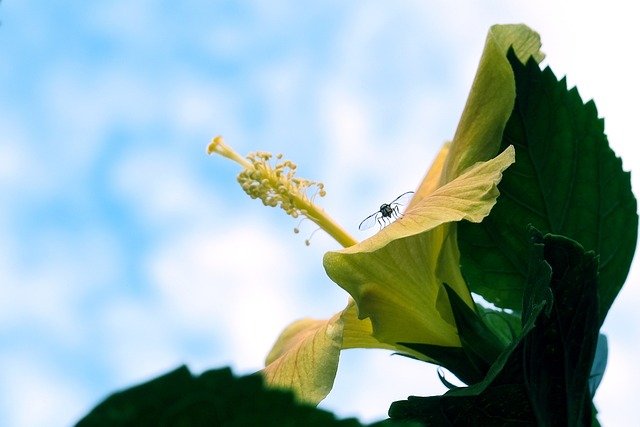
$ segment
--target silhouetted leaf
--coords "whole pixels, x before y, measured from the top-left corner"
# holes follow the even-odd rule
[[[85,417],[77,423],[77,427],[171,427],[219,426],[232,427],[242,427],[257,426],[265,427],[298,426],[302,427],[313,426],[358,427],[362,425],[355,419],[337,420],[333,414],[307,405],[296,404],[290,392],[264,388],[261,377],[255,375],[236,378],[228,368],[208,371],[199,376],[194,376],[184,366],[148,382],[114,394],[98,405]],[[390,420],[376,425],[393,426]]]

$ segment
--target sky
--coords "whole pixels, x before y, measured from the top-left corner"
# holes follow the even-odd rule
[[[322,267],[322,253],[339,247],[330,237],[316,232],[308,248],[303,242],[315,230],[307,220],[294,235],[297,221],[246,196],[236,183],[237,165],[220,157],[207,157],[205,147],[218,134],[240,153],[269,150],[297,163],[299,176],[324,183],[328,193],[320,205],[358,239],[367,237],[356,226],[382,203],[416,188],[442,143],[453,136],[490,26],[497,23],[525,23],[541,34],[547,65],[577,88],[585,101],[594,98],[612,147],[632,174],[633,189],[639,188],[636,121],[638,114],[637,44],[640,34],[632,2],[487,0],[462,5],[444,1],[215,1],[67,1],[3,0],[0,11],[0,426],[70,426],[109,394],[186,364],[195,373],[227,365],[240,375],[258,370],[282,328],[300,317],[326,318],[345,306],[347,295],[327,278]],[[391,401],[444,392],[433,367],[382,351],[343,351],[334,390],[320,406],[343,417],[356,416],[365,421],[382,419]],[[635,356],[640,353],[639,268],[636,262],[602,329],[609,339],[609,365],[595,400],[604,426],[628,426],[635,415],[635,386],[640,378]]]

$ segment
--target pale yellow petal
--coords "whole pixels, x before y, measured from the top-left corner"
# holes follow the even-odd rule
[[[532,56],[539,62],[545,57],[540,51],[541,44],[539,35],[534,31],[525,25],[495,25],[491,27],[486,40],[485,46],[475,78],[447,158],[440,181],[440,185],[449,182],[475,163],[493,158],[497,153],[500,146],[504,128],[511,114],[515,100],[515,79],[506,55],[509,48],[513,47],[518,58],[523,62]]]
[[[437,155],[418,189],[406,208],[409,209],[420,201],[428,196],[440,186],[440,179],[445,162],[447,158],[451,143],[447,142],[443,146]]]
[[[396,346],[385,344],[380,342],[371,335],[373,331],[370,319],[359,319],[356,305],[353,299],[350,298],[349,303],[342,313],[342,317],[344,322],[343,349],[362,348],[375,348],[397,350]]]
[[[402,345],[394,345],[381,342],[372,336],[373,330],[371,322],[369,318],[359,319],[356,305],[354,300],[350,299],[348,306],[343,310],[342,315],[344,322],[344,331],[343,350],[359,348],[380,349],[390,350],[422,360],[435,363],[433,359],[427,357],[423,354]]]
[[[454,279],[458,278],[445,263],[456,262],[442,259],[442,252],[451,242],[452,229],[442,225],[464,219],[478,223],[489,213],[498,195],[497,185],[505,169],[515,161],[514,147],[510,147],[494,159],[476,165],[452,182],[436,190],[428,197],[414,205],[399,219],[372,237],[356,245],[340,251],[325,254],[324,265],[329,277],[351,294],[358,306],[358,315],[360,319],[370,318],[374,337],[381,342],[392,345],[399,342],[412,343],[426,343],[445,346],[460,346],[459,340],[446,294],[442,285],[442,273]],[[470,305],[471,301],[463,281],[457,290]]]
[[[342,341],[344,322],[341,318],[341,312],[328,319],[323,320],[309,319],[303,319],[293,323],[281,334],[266,360],[266,367],[261,371],[267,384],[271,387],[290,389],[299,401],[315,405],[324,399],[332,388],[337,370]]]
[[[412,204],[399,219],[383,229],[372,237],[338,252],[343,253],[367,252],[376,250],[394,240],[422,233],[432,229],[444,223],[458,221],[464,219],[474,222],[480,222],[490,211],[498,194],[497,185],[502,177],[502,172],[515,161],[515,150],[511,145],[502,153],[489,161],[478,163],[455,181],[437,189],[426,198]]]

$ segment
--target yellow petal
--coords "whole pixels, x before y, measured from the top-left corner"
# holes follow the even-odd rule
[[[356,305],[354,300],[350,298],[349,303],[342,313],[342,317],[344,322],[343,349],[358,348],[375,348],[397,350],[396,346],[385,344],[380,342],[372,336],[373,329],[369,318],[359,319]]]
[[[411,209],[417,203],[428,196],[441,185],[440,178],[450,149],[451,143],[447,142],[443,146],[437,155],[418,189],[408,205],[407,210]]]
[[[444,167],[440,185],[449,182],[475,163],[493,158],[498,152],[504,128],[513,108],[515,100],[515,81],[511,67],[506,56],[508,49],[512,46],[519,59],[524,62],[532,55],[539,62],[545,57],[540,51],[541,44],[539,35],[527,26],[521,25],[495,25],[491,27],[487,37],[484,49],[476,75]]]
[[[340,352],[342,345],[344,322],[340,312],[329,319],[319,320],[306,318],[295,322],[286,328],[280,336],[266,359],[266,367],[261,371],[267,384],[272,387],[290,389],[299,401],[315,405],[324,399],[332,388],[337,370]]]
[[[415,358],[435,363],[433,359],[427,357],[423,354],[404,346],[396,344],[394,345],[381,342],[373,337],[373,330],[371,322],[369,318],[359,319],[358,316],[357,306],[354,300],[350,299],[349,305],[343,310],[342,315],[344,322],[344,331],[343,350],[347,349],[358,348],[385,349],[406,354]]]
[[[324,265],[329,277],[350,293],[357,303],[359,319],[370,318],[374,337],[383,343],[394,345],[399,342],[414,343],[426,343],[445,346],[459,346],[460,342],[440,276],[443,272],[449,274],[451,269],[444,264],[450,261],[441,259],[442,250],[447,248],[446,242],[455,242],[451,237],[452,229],[443,225],[464,219],[475,222],[481,221],[490,211],[498,195],[497,185],[505,169],[515,161],[515,150],[510,146],[501,154],[490,161],[477,164],[452,182],[438,189],[406,211],[402,217],[369,239],[346,249],[325,254]],[[471,299],[463,281],[460,289],[453,288],[471,305]]]
[[[261,371],[269,387],[291,389],[299,401],[315,405],[322,401],[330,391],[333,385],[337,369],[341,349],[358,348],[374,348],[400,350],[418,357],[425,357],[411,350],[381,343],[372,336],[372,327],[369,319],[359,320],[357,314],[357,309],[354,301],[350,298],[347,307],[329,319],[319,320],[307,318],[294,322],[283,331],[266,359],[266,367]]]
[[[409,209],[430,194],[437,188],[453,180],[469,167],[478,162],[490,159],[496,155],[500,145],[503,131],[507,121],[511,114],[515,99],[515,81],[511,67],[506,56],[510,46],[523,63],[532,55],[538,63],[545,57],[540,51],[541,44],[539,34],[524,25],[493,25],[489,31],[485,46],[475,78],[453,141],[445,143],[430,168],[409,205]]]

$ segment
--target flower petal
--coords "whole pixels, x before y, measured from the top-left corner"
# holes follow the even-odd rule
[[[443,259],[443,248],[450,252],[455,230],[445,224],[465,219],[478,223],[489,213],[498,195],[497,185],[505,169],[515,161],[515,150],[510,146],[497,157],[487,162],[477,164],[455,180],[436,190],[428,197],[414,205],[399,219],[369,239],[346,249],[325,254],[324,265],[329,277],[350,293],[357,303],[359,319],[370,318],[374,337],[383,343],[394,345],[399,342],[412,343],[426,343],[445,346],[460,346],[447,295],[441,283],[446,280],[467,303],[471,305],[471,298],[460,276],[461,284],[448,282],[459,278],[451,273],[450,260]],[[441,274],[451,275],[443,278]]]
[[[307,318],[295,322],[287,327],[280,336],[266,359],[266,367],[261,371],[268,385],[277,388],[284,388],[292,390],[299,401],[315,405],[324,399],[332,388],[338,365],[340,351],[342,346],[344,322],[341,311],[329,319],[320,320]]]
[[[320,320],[307,318],[294,322],[283,331],[265,361],[266,367],[261,371],[267,384],[272,387],[291,389],[299,401],[316,405],[325,398],[332,388],[336,373],[341,349],[358,348],[376,348],[398,350],[395,346],[381,343],[372,336],[372,327],[369,319],[358,319],[356,306],[354,300],[350,298],[346,308],[329,319]],[[418,357],[422,355],[409,349],[402,349]]]
[[[506,55],[511,46],[520,60],[524,62],[531,56],[539,62],[545,57],[540,51],[541,44],[539,35],[527,26],[520,24],[518,25],[495,25],[491,27],[487,37],[484,49],[476,75],[444,167],[440,185],[451,181],[475,163],[493,158],[498,152],[504,128],[513,108],[515,100],[515,79]]]
[[[382,343],[373,337],[373,330],[371,322],[369,318],[361,319],[358,318],[358,314],[357,307],[354,300],[350,298],[349,303],[342,313],[342,317],[344,321],[343,344],[342,349],[359,348],[373,348],[397,350],[396,346]]]
[[[447,159],[451,144],[451,142],[446,142],[438,153],[421,184],[413,197],[407,207],[407,210],[432,193],[441,185],[440,181],[445,163]]]
[[[437,188],[449,182],[458,176],[467,168],[480,161],[485,161],[492,158],[497,154],[501,141],[502,134],[507,121],[511,114],[515,100],[515,79],[510,65],[506,57],[509,47],[513,47],[518,58],[524,62],[531,56],[539,63],[545,57],[540,51],[541,44],[539,34],[524,25],[493,25],[489,31],[476,76],[453,141],[445,143],[416,192],[408,208],[425,198]]]

